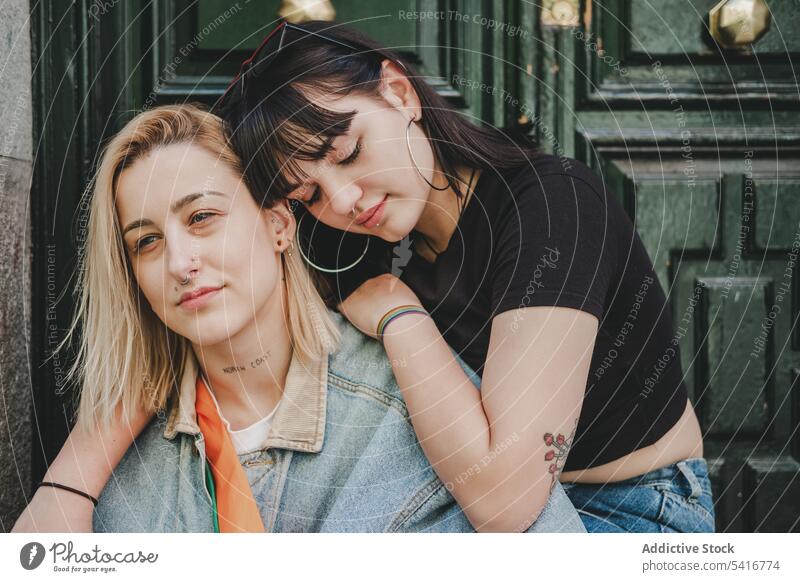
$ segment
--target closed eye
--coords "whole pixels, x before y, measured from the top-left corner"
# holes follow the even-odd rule
[[[346,158],[340,161],[338,165],[342,165],[346,166],[351,164],[356,161],[362,149],[362,144],[361,140],[358,140],[354,148],[352,153]]]
[[[312,195],[306,203],[308,205],[312,205],[319,201],[321,199],[321,195],[319,187],[316,187]]]
[[[300,201],[303,205],[309,206],[313,205],[321,199],[321,193],[319,187],[315,187],[310,198],[306,200],[304,198],[305,192],[310,186],[306,185],[302,187],[301,193],[297,196],[296,200]]]

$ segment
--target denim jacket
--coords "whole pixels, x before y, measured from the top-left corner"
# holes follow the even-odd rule
[[[282,398],[263,449],[238,455],[268,532],[471,532],[473,528],[451,494],[432,469],[417,440],[390,363],[380,343],[361,333],[337,313],[332,314],[343,334],[339,349],[311,366],[292,359]],[[182,373],[179,396],[167,414],[157,414],[128,450],[102,492],[93,517],[95,532],[214,532],[212,499],[206,484],[205,442],[196,420],[194,400],[198,363],[191,355]],[[562,487],[557,483],[542,513],[528,532],[586,531]],[[481,380],[459,359],[459,363],[478,387]]]

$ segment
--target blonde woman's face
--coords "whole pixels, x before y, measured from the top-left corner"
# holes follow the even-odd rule
[[[280,308],[280,251],[288,246],[292,217],[288,212],[260,209],[236,171],[205,149],[190,143],[157,148],[122,172],[118,180],[116,207],[126,252],[140,290],[156,315],[172,330],[196,344],[208,346],[230,339],[266,310]]]

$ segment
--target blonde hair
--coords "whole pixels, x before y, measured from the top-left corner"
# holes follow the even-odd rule
[[[174,144],[191,143],[202,147],[228,164],[238,173],[242,173],[241,161],[231,149],[220,118],[196,105],[175,105],[155,108],[137,115],[106,146],[97,172],[85,195],[90,196],[87,237],[79,265],[76,314],[66,336],[55,351],[59,351],[67,344],[78,343],[76,358],[67,374],[66,381],[77,380],[81,387],[76,419],[80,427],[89,431],[95,423],[107,430],[120,407],[122,418],[128,420],[139,408],[152,413],[166,408],[170,395],[180,380],[191,346],[188,340],[167,328],[141,297],[126,255],[115,205],[117,178],[124,169],[155,149]],[[339,342],[339,332],[298,253],[282,253],[285,291],[287,296],[289,333],[296,355],[307,363],[326,356]]]

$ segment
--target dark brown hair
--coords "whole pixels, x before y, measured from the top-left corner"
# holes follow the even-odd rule
[[[423,108],[422,125],[441,169],[453,191],[463,196],[456,171],[461,166],[484,170],[510,168],[528,164],[537,151],[524,125],[504,130],[477,125],[456,110],[425,81],[400,55],[346,26],[332,22],[313,21],[301,25],[310,35],[293,31],[294,39],[273,56],[258,55],[252,68],[248,70],[217,109],[224,121],[234,150],[243,160],[245,181],[251,193],[267,208],[284,198],[305,178],[297,162],[323,160],[335,138],[346,133],[356,112],[337,112],[315,105],[312,98],[327,94],[343,96],[352,93],[378,97],[383,63],[387,58],[405,70]],[[368,242],[368,253],[356,268],[334,276],[322,275],[320,290],[329,306],[333,307],[367,279],[387,271],[386,265],[391,261],[393,245],[378,238],[336,230],[317,221],[301,206],[296,213],[297,219],[306,218],[298,232],[298,241],[318,264],[333,268],[348,264],[362,252]],[[260,68],[258,63],[263,58],[273,59]]]
[[[456,168],[460,166],[482,169],[515,167],[528,162],[536,152],[533,142],[518,130],[508,131],[476,125],[449,105],[400,55],[346,26],[334,22],[313,21],[301,25],[306,30],[312,32],[285,46],[262,71],[257,66],[247,72],[241,90],[237,87],[218,112],[225,121],[233,147],[245,162],[245,177],[251,191],[274,201],[285,198],[292,187],[305,179],[296,162],[322,160],[328,153],[335,138],[347,132],[355,112],[335,112],[314,104],[308,96],[329,94],[344,95],[351,93],[376,96],[380,87],[382,60],[389,59],[404,68],[420,100],[424,112],[421,123],[443,172],[455,192],[462,192],[456,181]]]

